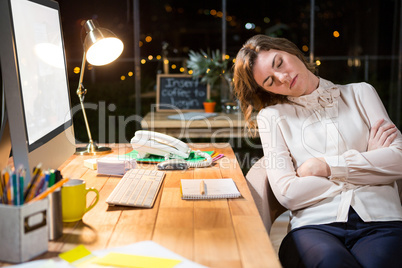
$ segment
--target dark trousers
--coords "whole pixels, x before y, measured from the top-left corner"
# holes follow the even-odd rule
[[[347,223],[335,223],[320,225],[312,225],[300,227],[289,232],[282,242],[279,252],[279,258],[284,268],[307,267],[371,267],[375,268],[382,267],[402,267],[402,221],[374,222],[363,222],[351,206]]]

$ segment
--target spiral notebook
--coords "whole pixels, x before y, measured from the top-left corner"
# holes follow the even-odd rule
[[[237,198],[241,196],[241,195],[233,179],[229,178],[223,179],[181,179],[181,189],[182,199],[210,199],[233,198]]]

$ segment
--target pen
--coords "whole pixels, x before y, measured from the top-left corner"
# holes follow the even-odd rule
[[[18,173],[19,179],[19,204],[22,205],[23,205],[24,201],[24,184],[26,172],[25,169],[21,168],[19,174]]]
[[[13,204],[15,205],[19,205],[19,184],[17,180],[17,176],[16,171],[14,171],[11,176],[12,183],[13,195]]]
[[[48,187],[52,187],[56,182],[56,177],[55,170],[52,169],[48,172],[50,172],[50,175],[48,183]]]
[[[44,173],[42,177],[41,175],[41,178],[35,190],[35,194],[34,194],[33,198],[38,195],[45,191],[47,187],[46,179],[46,175],[47,176],[45,172]]]
[[[201,180],[200,187],[200,191],[201,195],[204,195],[205,193],[205,187],[204,180]]]
[[[62,176],[60,170],[56,170],[55,173],[55,183],[59,182],[62,178]]]
[[[70,179],[67,178],[65,178],[56,183],[51,187],[28,202],[29,203],[36,201],[41,200],[46,197],[51,193],[58,189],[59,188],[66,182]]]
[[[42,186],[42,190],[41,188],[39,193],[37,193],[37,195],[45,191],[48,187],[49,179],[50,175],[49,171],[45,171],[44,174],[44,182]]]
[[[214,157],[213,156],[213,161],[216,161],[224,157],[224,154],[220,154],[218,155]]]

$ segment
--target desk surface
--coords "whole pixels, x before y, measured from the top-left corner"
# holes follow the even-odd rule
[[[209,138],[246,137],[247,135],[246,123],[242,114],[242,113],[227,114],[225,113],[219,113],[215,116],[199,120],[179,120],[169,119],[168,116],[173,115],[178,115],[178,112],[148,112],[141,122],[141,127],[144,129],[160,132],[176,137],[183,138]]]
[[[227,156],[215,162],[214,167],[191,169],[184,171],[168,171],[154,206],[151,210],[125,207],[110,207],[104,202],[118,183],[120,177],[110,176],[98,176],[96,172],[83,166],[83,161],[89,156],[73,156],[60,168],[64,177],[85,179],[87,187],[94,187],[100,191],[100,199],[97,205],[84,216],[83,220],[73,223],[64,223],[63,236],[57,240],[49,243],[49,251],[37,259],[54,257],[81,244],[85,245],[90,250],[96,250],[126,245],[145,240],[151,240],[186,258],[206,266],[213,267],[280,267],[277,257],[256,208],[244,177],[231,147],[225,143],[220,143],[212,147],[208,144],[191,144],[192,148],[202,150],[214,150]],[[180,195],[180,179],[187,178],[221,178],[228,177],[233,178],[243,197],[236,199],[204,200],[181,200]],[[113,154],[123,154],[131,151],[130,145],[120,145],[114,148]],[[157,168],[154,164],[140,164],[139,168],[152,169]],[[94,199],[90,192],[87,202],[91,203]]]

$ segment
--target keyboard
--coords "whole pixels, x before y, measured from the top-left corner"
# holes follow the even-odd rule
[[[152,208],[164,178],[165,172],[156,170],[136,169],[129,169],[126,173],[109,196],[106,201],[109,205],[129,206],[138,207],[148,208]]]

